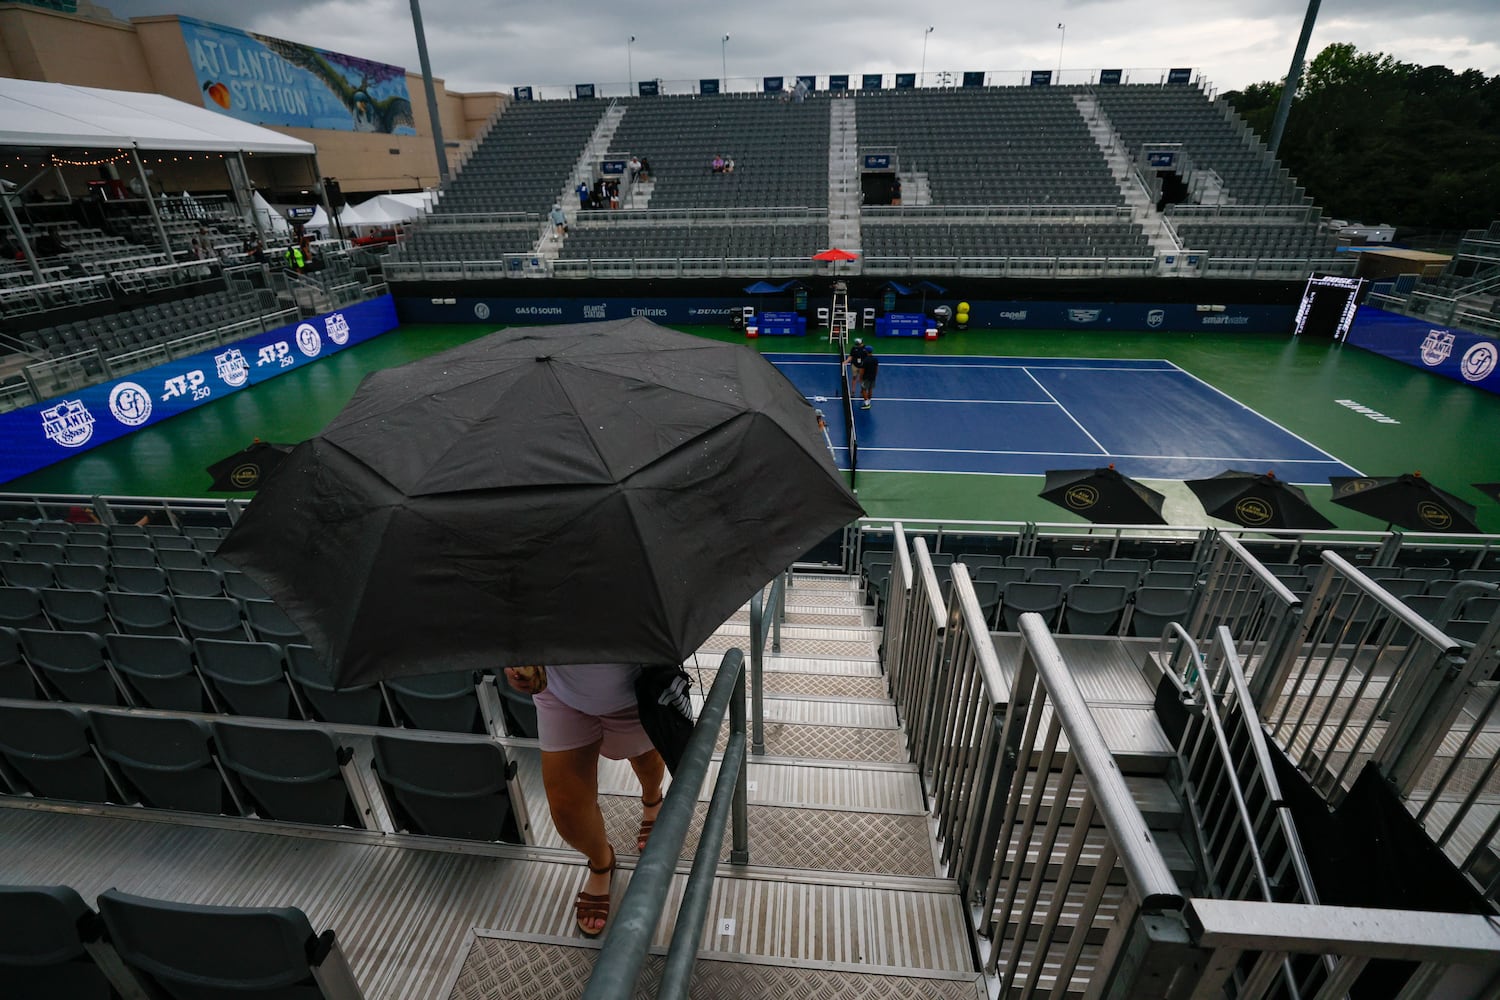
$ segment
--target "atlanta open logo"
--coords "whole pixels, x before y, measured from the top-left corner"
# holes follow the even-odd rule
[[[1440,364],[1450,356],[1455,340],[1455,334],[1436,329],[1431,329],[1420,348],[1420,357],[1424,364],[1434,367]]]
[[[1064,494],[1065,503],[1070,509],[1079,510],[1086,510],[1096,505],[1100,499],[1100,494],[1097,488],[1091,485],[1084,484],[1071,487]]]
[[[1445,531],[1451,528],[1453,521],[1451,512],[1442,506],[1431,501],[1421,501],[1417,507],[1417,514],[1424,524],[1438,531]]]
[[[1235,513],[1239,522],[1247,526],[1256,527],[1265,525],[1272,520],[1274,512],[1270,504],[1261,498],[1253,497],[1244,497],[1237,501],[1234,508]]]

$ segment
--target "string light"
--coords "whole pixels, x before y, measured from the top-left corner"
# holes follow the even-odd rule
[[[92,160],[71,160],[52,154],[50,160],[51,165],[66,165],[78,167],[93,167],[121,161],[127,158],[122,152],[114,155]]]

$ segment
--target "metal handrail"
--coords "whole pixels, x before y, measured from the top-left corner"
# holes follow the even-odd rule
[[[785,616],[785,594],[788,571],[777,575],[767,596],[764,587],[752,597],[750,603],[751,681],[751,751],[757,755],[765,755],[764,728],[764,655],[767,636],[774,631],[771,652],[780,654],[780,625]],[[765,614],[768,607],[771,614]]]
[[[732,818],[731,864],[749,863],[747,817],[745,667],[743,652],[736,647],[725,652],[713,685],[700,710],[694,732],[676,770],[646,848],[637,863],[628,888],[611,920],[611,929],[580,1000],[625,1000],[635,995],[636,984],[676,874],[677,863],[713,756],[715,743],[727,711],[730,723],[730,733],[674,928],[658,1000],[685,999],[710,899],[725,827]]]

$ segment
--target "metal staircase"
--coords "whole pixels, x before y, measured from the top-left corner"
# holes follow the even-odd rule
[[[829,100],[830,118],[829,136],[829,245],[857,251],[862,245],[860,212],[863,198],[861,192],[858,138],[855,101],[851,99]]]

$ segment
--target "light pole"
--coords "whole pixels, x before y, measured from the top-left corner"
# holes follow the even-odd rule
[[[633,96],[633,68],[631,47],[636,39],[636,36],[630,35],[627,41],[627,96]]]
[[[928,26],[924,33],[921,63],[921,67],[918,77],[917,86],[921,88],[925,75],[925,62],[927,47],[928,36],[934,31],[934,26]]]
[[[1061,77],[1063,61],[1063,47],[1065,43],[1065,23],[1059,22],[1056,27],[1060,32],[1059,57],[1058,62],[1056,84],[1061,85]]]
[[[723,36],[721,43],[721,57],[722,87],[723,91],[727,93],[728,89],[727,70],[727,43],[730,39],[730,35],[726,33]]]

